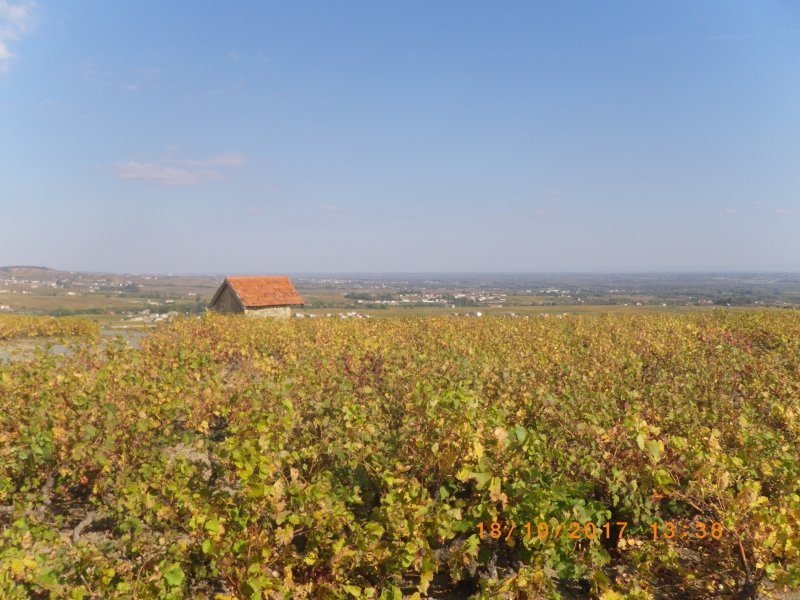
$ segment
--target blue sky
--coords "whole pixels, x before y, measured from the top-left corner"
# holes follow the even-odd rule
[[[800,270],[800,4],[793,2],[176,2],[36,1],[0,0],[0,264],[29,264],[90,271],[255,273],[445,271],[613,271]]]

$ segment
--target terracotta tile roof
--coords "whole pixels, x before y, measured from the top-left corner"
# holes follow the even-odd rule
[[[255,276],[253,277],[229,277],[225,279],[246,308],[294,305],[303,305],[304,301],[296,291],[288,277],[284,276],[275,276],[265,277]]]

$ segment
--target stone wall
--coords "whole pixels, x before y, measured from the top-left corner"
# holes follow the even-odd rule
[[[245,314],[250,317],[290,318],[291,314],[291,309],[287,306],[280,307],[269,307],[254,309],[245,309]]]

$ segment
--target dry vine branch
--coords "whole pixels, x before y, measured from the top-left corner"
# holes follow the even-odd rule
[[[95,511],[89,511],[81,522],[73,529],[71,538],[73,544],[77,543],[82,532],[88,527],[99,519]]]

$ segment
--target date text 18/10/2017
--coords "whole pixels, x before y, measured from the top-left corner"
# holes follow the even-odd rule
[[[526,539],[537,539],[543,542],[563,538],[574,540],[611,539],[621,540],[626,537],[629,523],[625,521],[609,522],[599,525],[592,522],[581,523],[577,521],[558,523],[539,522],[535,523],[528,522],[519,525],[494,521],[487,526],[483,522],[477,523],[479,538],[510,541],[515,537]],[[649,528],[650,540],[670,540],[674,539],[691,540],[700,540],[707,539],[718,540],[723,536],[724,528],[721,522],[704,522],[700,521],[685,523],[669,521],[661,523],[652,523]]]

